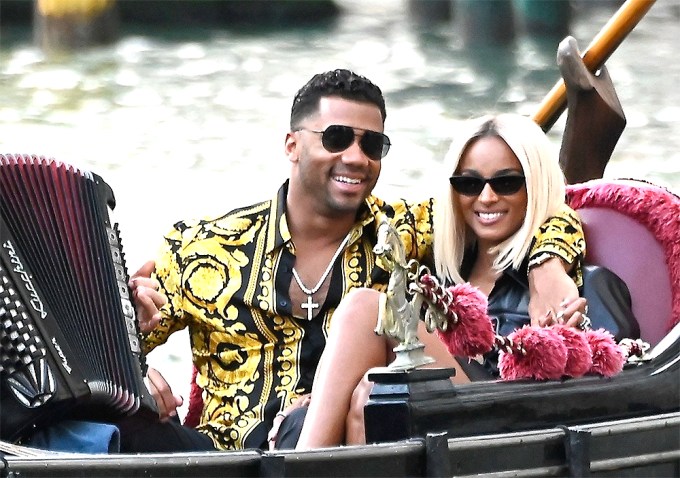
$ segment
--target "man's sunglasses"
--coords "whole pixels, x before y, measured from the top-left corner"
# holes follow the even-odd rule
[[[470,175],[454,175],[449,178],[450,183],[454,190],[460,194],[467,196],[477,196],[482,192],[487,182],[496,194],[503,195],[509,195],[517,193],[525,184],[525,179],[524,175],[510,174],[486,178]]]
[[[322,135],[321,140],[324,148],[331,153],[337,153],[345,150],[351,146],[356,138],[355,130],[363,131],[359,140],[359,144],[362,151],[372,160],[378,161],[387,155],[391,145],[389,138],[383,133],[340,125],[330,125],[323,131],[318,131],[301,128],[299,129]]]

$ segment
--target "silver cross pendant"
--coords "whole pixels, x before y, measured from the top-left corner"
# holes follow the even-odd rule
[[[309,295],[308,294],[306,303],[301,303],[301,308],[307,310],[307,318],[310,322],[313,318],[314,314],[314,310],[319,308],[319,304],[313,302],[313,299],[311,295]]]

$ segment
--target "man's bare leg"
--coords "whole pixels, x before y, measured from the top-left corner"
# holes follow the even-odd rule
[[[386,365],[390,351],[393,346],[386,337],[375,334],[374,329],[376,325],[380,293],[370,289],[355,289],[341,302],[334,314],[328,340],[317,370],[312,390],[312,397],[296,449],[308,449],[329,446],[334,446],[344,443],[346,418],[349,410],[352,394],[366,371],[374,367]]]

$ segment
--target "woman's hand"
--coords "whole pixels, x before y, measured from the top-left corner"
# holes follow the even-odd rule
[[[269,451],[272,451],[276,449],[276,441],[281,424],[290,413],[296,409],[306,406],[308,406],[311,400],[311,394],[305,394],[307,395],[302,395],[295,399],[292,404],[285,408],[284,410],[277,413],[273,421],[272,427],[268,434]]]
[[[558,324],[563,324],[576,327],[580,326],[587,309],[587,302],[585,298],[579,297],[578,289],[572,278],[568,275],[563,262],[560,258],[556,257],[544,262],[530,270],[529,275],[530,300],[528,310],[532,325],[547,326]]]
[[[137,318],[140,328],[143,333],[148,333],[157,326],[161,319],[160,308],[167,303],[167,298],[163,294],[159,292],[160,285],[158,281],[150,278],[155,266],[154,261],[148,261],[135,273],[131,277],[129,284],[136,310]]]
[[[563,324],[567,326],[581,328],[583,327],[583,321],[589,321],[586,315],[587,309],[587,302],[585,298],[580,297],[570,302],[565,301],[561,303],[557,311],[550,309],[536,322],[532,321],[532,325],[537,325],[543,327],[559,324]]]

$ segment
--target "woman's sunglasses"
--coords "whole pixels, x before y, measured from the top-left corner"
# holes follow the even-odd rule
[[[522,175],[510,174],[496,176],[489,178],[484,178],[479,176],[465,175],[454,175],[449,178],[450,183],[454,190],[460,194],[467,196],[477,196],[482,192],[487,182],[496,194],[503,195],[509,195],[517,193],[525,184],[525,177]]]
[[[328,151],[332,153],[337,153],[345,150],[351,146],[355,140],[356,135],[355,130],[359,130],[364,132],[360,136],[359,143],[361,150],[372,160],[378,161],[387,155],[391,145],[389,138],[385,134],[369,130],[341,125],[330,125],[323,131],[318,131],[301,128],[299,129],[323,135],[321,139],[323,147]]]

